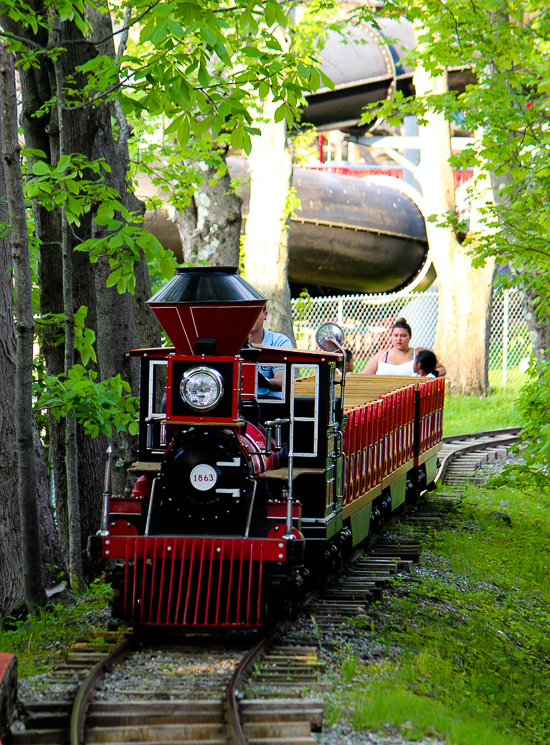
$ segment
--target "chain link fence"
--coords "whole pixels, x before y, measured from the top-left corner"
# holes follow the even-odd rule
[[[532,346],[526,322],[520,294],[515,288],[508,290],[494,290],[493,297],[489,366],[491,384],[496,385],[518,384],[524,381]]]
[[[358,295],[312,298],[305,296],[293,301],[294,328],[298,347],[316,350],[315,333],[321,322],[336,321],[345,331],[346,345],[353,352],[356,372],[360,371],[371,356],[388,345],[392,325],[400,317],[405,317],[413,329],[415,346],[433,348],[438,312],[438,291],[429,291],[390,295]],[[491,325],[489,372],[491,385],[498,386],[522,383],[526,369],[531,347],[520,296],[516,289],[508,290],[494,289]]]

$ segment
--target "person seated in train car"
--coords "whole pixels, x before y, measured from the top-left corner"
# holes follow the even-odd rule
[[[405,318],[399,318],[392,327],[390,338],[390,347],[379,352],[370,359],[362,372],[364,374],[411,376],[415,373],[414,365],[417,352],[421,351],[420,348],[416,349],[410,345],[412,337],[412,330]],[[446,372],[445,367],[438,361],[435,368],[440,376],[444,376]]]
[[[350,373],[354,371],[354,364],[353,353],[349,348],[344,348],[346,364],[345,362],[345,369],[346,373]],[[343,358],[340,358],[337,364],[337,368],[340,373],[342,372],[343,362]]]
[[[438,377],[439,375],[437,368],[437,359],[435,355],[431,350],[422,349],[417,352],[414,363],[414,376],[433,377]]]
[[[263,327],[267,318],[268,312],[266,308],[260,313],[249,335],[249,340],[252,345],[259,345],[272,347],[293,348],[292,341],[285,335]],[[282,391],[284,368],[262,365],[258,365],[258,387],[257,392],[258,398],[282,398]]]

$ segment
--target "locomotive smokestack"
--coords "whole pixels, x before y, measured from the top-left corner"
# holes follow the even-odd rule
[[[147,302],[179,354],[184,355],[205,354],[227,356],[232,356],[239,353],[267,299],[237,274],[237,267],[185,267],[176,270],[176,275]]]

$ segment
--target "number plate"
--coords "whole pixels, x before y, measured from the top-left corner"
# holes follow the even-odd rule
[[[205,491],[211,489],[216,484],[217,478],[217,474],[214,468],[206,464],[200,464],[193,468],[190,474],[190,480],[193,487],[201,491]]]

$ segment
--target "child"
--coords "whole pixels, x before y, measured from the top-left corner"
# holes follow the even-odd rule
[[[432,351],[423,349],[418,351],[415,358],[414,367],[414,374],[418,376],[431,377],[438,377],[438,371],[436,370],[437,360],[435,355]]]
[[[345,367],[346,373],[353,372],[354,368],[353,352],[350,349],[346,348],[344,349],[346,362]],[[338,361],[337,366],[341,373],[342,368],[343,358]]]

